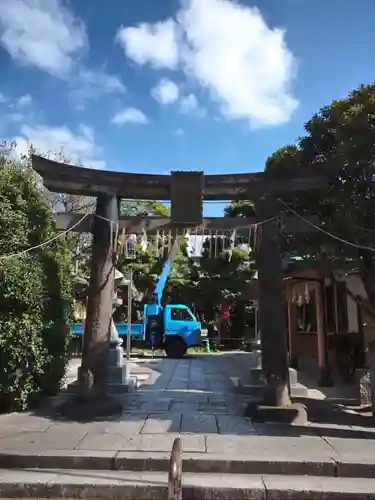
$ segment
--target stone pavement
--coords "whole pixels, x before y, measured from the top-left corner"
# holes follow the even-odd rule
[[[237,472],[279,474],[309,474],[325,476],[375,477],[375,428],[367,425],[341,425],[317,423],[302,427],[251,423],[243,414],[249,396],[238,395],[233,390],[235,378],[240,376],[247,362],[245,353],[231,353],[220,355],[199,355],[181,360],[157,359],[139,362],[137,370],[150,375],[136,392],[120,396],[125,410],[119,418],[83,423],[62,420],[53,412],[0,415],[0,467],[90,468],[95,469],[159,470],[166,466],[174,438],[181,435],[183,442],[185,467],[192,472]]]

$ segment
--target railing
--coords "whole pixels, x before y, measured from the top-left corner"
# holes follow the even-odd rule
[[[170,458],[168,477],[168,500],[182,500],[182,443],[180,438],[176,438],[174,441]]]

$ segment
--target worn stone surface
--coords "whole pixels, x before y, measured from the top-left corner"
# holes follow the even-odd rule
[[[231,435],[254,435],[258,433],[256,429],[250,420],[242,416],[228,415],[219,415],[221,414],[215,416],[217,421],[219,432],[220,434]]]
[[[0,494],[4,499],[7,495],[14,498],[18,491],[23,497],[26,489],[28,497],[43,498],[83,498],[122,499],[127,498],[134,500],[164,500],[168,496],[167,485],[167,474],[163,472],[151,472],[141,471],[136,474],[124,471],[108,472],[92,471],[88,470],[83,473],[75,470],[63,471],[0,471]],[[183,486],[184,498],[195,499],[207,498],[241,500],[245,498],[256,500],[265,499],[265,490],[261,476],[240,476],[203,474],[198,476],[188,473],[184,475]]]
[[[179,435],[177,434],[158,434],[130,435],[126,436],[119,434],[112,433],[104,434],[89,433],[77,444],[76,449],[85,450],[132,451],[155,451],[162,452],[171,450],[174,439]],[[190,451],[205,452],[205,437],[202,435],[188,435],[183,437],[183,447],[185,451]]]
[[[162,415],[154,414],[149,415],[142,429],[142,434],[163,434],[171,432],[176,433],[180,432],[181,426],[182,414],[176,413]]]
[[[43,450],[71,450],[77,445],[86,434],[86,431],[82,430],[83,431],[73,431],[68,433],[54,432],[34,432],[34,431],[19,433],[2,437],[0,440],[0,451],[18,450],[35,451],[37,452]]]
[[[327,459],[337,455],[330,445],[321,438],[317,436],[291,437],[271,436],[253,436],[244,438],[243,436],[207,436],[207,450],[209,453],[220,454],[225,448],[227,455],[238,456],[244,455],[255,457],[265,456],[274,458],[281,457],[304,457]]]
[[[185,433],[198,434],[218,434],[218,428],[216,420],[215,415],[205,414],[199,414],[187,413],[183,414],[182,421],[181,432]]]
[[[358,456],[375,457],[375,440],[367,439],[354,439],[330,437],[326,437],[325,439],[327,442],[341,457],[349,455],[353,457]]]
[[[357,477],[375,477],[375,429],[371,427],[316,423],[307,426],[255,423],[244,417],[244,407],[250,398],[233,393],[232,375],[238,376],[247,364],[244,353],[230,353],[210,356],[204,355],[178,360],[163,359],[147,360],[139,365],[139,369],[150,374],[138,392],[119,396],[124,410],[121,416],[100,421],[83,423],[58,420],[53,416],[38,416],[29,414],[0,415],[0,467],[42,467],[103,469],[117,467],[130,467],[134,470],[166,470],[174,437],[180,435],[183,441],[185,470],[193,472],[306,474]],[[204,379],[208,390],[200,390]],[[189,388],[180,389],[181,383]]]
[[[32,498],[97,498],[108,499],[159,500],[167,498],[167,474],[163,472],[155,472],[139,471],[136,475],[132,472],[122,471],[101,471],[93,470],[81,471],[72,469],[64,471],[58,470],[47,471],[29,470],[22,471],[8,470],[0,470],[0,497],[5,498],[27,497]],[[359,483],[347,478],[334,478],[307,476],[288,476],[233,474],[197,474],[185,473],[183,477],[183,497],[191,500],[206,498],[228,500],[246,499],[259,500],[296,500],[313,499],[320,500],[375,499],[375,479],[362,479]]]
[[[356,483],[353,479],[345,478],[311,477],[306,476],[302,477],[278,476],[262,476],[267,492],[267,499],[273,500],[298,498],[300,500],[307,498],[330,500],[336,500],[340,499],[345,500],[353,498],[364,499],[362,498],[370,499],[375,498],[375,479],[362,479]]]
[[[50,419],[33,415],[30,413],[15,413],[17,414],[4,415],[0,415],[0,437],[5,436],[11,434],[30,431],[44,431],[48,429],[53,423]]]

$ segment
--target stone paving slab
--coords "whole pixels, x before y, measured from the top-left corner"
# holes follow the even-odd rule
[[[174,439],[180,435],[176,434],[146,434],[131,436],[111,433],[103,434],[88,433],[76,444],[75,449],[84,450],[127,451],[158,451],[156,452],[171,451]],[[183,437],[184,446],[184,450],[188,451],[205,452],[206,448],[205,436],[201,435],[187,435]]]
[[[43,450],[53,450],[57,449],[62,450],[70,450],[74,449],[88,432],[81,430],[83,431],[73,431],[68,433],[54,432],[42,432],[32,431],[9,435],[1,438],[0,441],[0,451],[11,450],[40,451]]]
[[[267,494],[266,498],[270,500],[293,499],[303,500],[307,499],[342,500],[348,500],[356,498],[363,500],[369,500],[375,498],[375,479],[362,479],[356,483],[353,479],[345,478],[311,477],[305,476],[262,476]]]
[[[152,414],[148,416],[146,420],[142,429],[142,434],[165,434],[169,432],[176,433],[180,432],[182,418],[182,414],[178,413],[173,414],[169,413],[164,415],[158,415]]]
[[[219,431],[220,435],[244,435],[242,436],[250,435],[254,435],[259,434],[257,430],[250,420],[242,416],[232,415],[224,415],[216,414],[216,418]]]
[[[7,435],[12,434],[16,432],[18,433],[26,431],[44,431],[48,429],[52,424],[51,420],[47,418],[35,416],[31,414],[27,413],[16,413],[9,415],[0,415],[0,438]]]
[[[244,456],[256,458],[263,457],[277,459],[277,457],[286,457],[303,459],[303,457],[323,460],[338,456],[337,454],[325,440],[316,436],[306,436],[302,438],[290,437],[282,437],[254,436],[246,437],[230,435],[231,436],[218,435],[220,436],[207,436],[207,453],[220,454],[225,450],[227,456]]]
[[[347,456],[349,455],[353,457],[358,456],[366,456],[370,458],[375,457],[375,440],[363,439],[349,439],[330,437],[324,437],[325,441],[341,456]]]
[[[215,415],[205,414],[201,414],[185,413],[182,418],[181,431],[182,433],[199,434],[197,433],[210,434],[218,434],[218,429],[216,420]]]

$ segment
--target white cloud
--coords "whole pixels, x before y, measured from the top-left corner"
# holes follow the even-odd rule
[[[152,24],[143,23],[135,27],[121,27],[117,33],[116,40],[120,43],[128,57],[138,64],[149,64],[155,68],[176,68],[178,61],[178,48],[175,22],[171,18],[169,20]]]
[[[109,93],[115,92],[122,93],[126,90],[120,78],[116,75],[106,73],[103,69],[96,70],[82,69],[80,72],[78,76],[79,81],[84,85],[88,87],[98,87]]]
[[[17,112],[13,112],[6,115],[6,118],[8,118],[12,121],[16,122],[20,122],[24,120],[25,119],[25,115],[23,113],[19,112],[15,111]]]
[[[179,128],[175,130],[174,135],[179,136],[181,136],[185,134],[184,130],[180,128]]]
[[[17,104],[18,107],[26,107],[30,106],[32,102],[32,98],[30,94],[27,94],[23,95],[18,99]]]
[[[88,44],[85,26],[80,20],[74,17],[70,10],[58,0],[3,0],[0,11],[0,42],[13,58],[26,65],[36,67],[51,74],[59,76],[68,74],[71,70],[74,63],[74,58],[87,48]]]
[[[160,81],[158,85],[152,89],[152,96],[161,104],[169,104],[173,103],[178,100],[179,94],[179,88],[177,84],[170,80],[165,78]]]
[[[205,111],[204,109],[200,107],[198,100],[194,94],[189,94],[181,99],[180,102],[180,108],[182,113],[187,114],[195,114],[198,116],[203,116],[205,115]]]
[[[74,100],[76,109],[84,109],[84,100],[97,98],[101,94],[122,94],[127,90],[120,78],[116,75],[110,74],[101,69],[93,70],[86,68],[81,68],[73,82],[74,87],[69,96]]]
[[[110,122],[117,125],[122,125],[127,123],[138,124],[147,124],[148,120],[145,114],[141,110],[134,108],[129,107],[115,114]]]
[[[14,122],[18,122],[25,121],[31,118],[33,111],[33,105],[32,107],[33,100],[31,94],[25,94],[11,101],[7,98],[9,112],[5,113],[2,117],[6,120],[10,120]]]
[[[99,92],[123,92],[124,87],[118,76],[105,73],[102,69],[95,70],[86,68],[81,59],[88,53],[89,44],[85,23],[75,15],[64,0],[2,0],[0,11],[0,43],[13,59],[28,67],[33,67],[70,82],[77,88],[77,92],[93,98]]]
[[[252,127],[276,125],[287,122],[297,107],[299,102],[291,94],[291,85],[295,72],[295,60],[285,41],[285,32],[280,29],[268,27],[258,8],[241,5],[235,0],[183,0],[175,21],[171,19],[159,24],[142,24],[133,28],[123,40],[127,56],[139,64],[150,63],[157,67],[174,68],[181,67],[187,76],[193,79],[209,92],[212,99],[218,103],[222,115],[228,119],[243,119],[248,121]],[[159,57],[159,47],[162,43],[162,54],[173,54],[173,57]],[[167,38],[160,26],[170,26]],[[123,27],[120,33],[126,31]]]
[[[26,153],[29,149],[31,145],[36,149],[42,153],[52,157],[62,151],[72,164],[82,164],[86,167],[98,169],[104,169],[106,164],[102,157],[102,148],[96,144],[94,132],[92,128],[85,125],[80,125],[78,134],[74,132],[66,126],[56,127],[49,127],[45,125],[37,125],[33,126],[23,125],[20,130],[19,136],[14,138],[17,143],[17,151],[19,154]]]
[[[0,92],[0,104],[4,104],[7,103],[8,100],[4,94]]]

